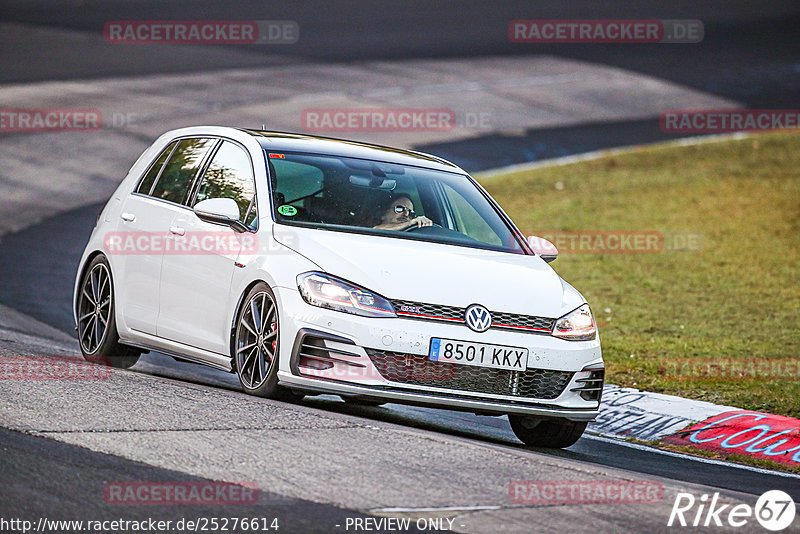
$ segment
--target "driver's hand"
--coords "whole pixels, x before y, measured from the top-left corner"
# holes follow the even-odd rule
[[[433,221],[428,218],[424,216],[419,216],[409,221],[415,224],[416,224],[418,228],[425,226],[432,226],[433,222]]]

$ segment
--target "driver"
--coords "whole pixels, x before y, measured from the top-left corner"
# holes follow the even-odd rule
[[[406,194],[401,194],[394,196],[390,196],[385,203],[383,203],[379,211],[379,223],[373,227],[379,229],[396,230],[401,231],[415,226],[418,228],[425,226],[432,226],[433,222],[428,218],[424,216],[415,216],[412,199]]]

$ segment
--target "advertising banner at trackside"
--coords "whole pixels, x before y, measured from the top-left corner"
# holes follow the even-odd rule
[[[589,424],[588,432],[609,437],[637,438],[643,440],[655,440],[672,435],[700,421],[704,421],[713,416],[736,409],[732,407],[716,405],[711,403],[662,394],[638,390],[634,388],[623,388],[610,384],[605,384],[600,409],[600,413],[595,421]]]
[[[734,410],[716,415],[663,439],[667,443],[690,446],[726,454],[742,454],[794,466],[800,466],[800,419],[743,410]]]

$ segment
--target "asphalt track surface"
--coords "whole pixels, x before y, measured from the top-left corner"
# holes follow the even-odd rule
[[[16,42],[0,54],[0,83],[8,83],[191,72],[314,61],[339,62],[417,58],[453,58],[510,55],[551,55],[621,68],[736,100],[751,109],[792,109],[800,100],[800,8],[793,0],[754,2],[743,0],[700,3],[686,0],[665,3],[625,1],[510,2],[396,0],[385,2],[360,2],[316,0],[297,3],[255,0],[220,2],[212,0],[166,2],[113,0],[100,3],[70,0],[1,0],[0,21],[28,24],[27,37],[8,32]],[[472,171],[612,147],[674,138],[663,133],[650,121],[612,121],[587,127],[526,130],[509,135],[488,135],[466,143],[438,143],[423,147]],[[113,20],[188,20],[296,20],[301,35],[297,44],[212,47],[155,45],[92,47],[89,61],[81,51],[86,39],[102,37],[104,23]],[[698,19],[704,23],[704,41],[694,44],[522,44],[509,41],[508,24],[514,19]],[[34,36],[37,26],[82,33],[66,47],[53,35]]]
[[[0,469],[0,484],[3,488],[2,512],[5,517],[47,518],[51,520],[64,520],[82,518],[103,521],[124,518],[130,521],[143,521],[155,517],[160,521],[172,520],[176,522],[183,518],[195,519],[202,517],[241,517],[242,506],[237,504],[225,506],[213,505],[170,505],[156,506],[157,511],[146,507],[130,507],[121,514],[119,506],[95,497],[104,493],[105,485],[110,481],[133,480],[147,480],[185,484],[212,482],[180,473],[91,451],[85,448],[57,442],[0,428],[0,446],[3,451],[3,463],[16,469]],[[260,490],[257,503],[248,506],[247,512],[251,517],[280,518],[279,524],[288,525],[296,532],[329,532],[334,524],[344,524],[347,518],[362,518],[370,516],[319,503],[287,498]]]
[[[102,2],[80,1],[3,0],[0,4],[0,20],[101,34],[104,23],[111,20],[296,20],[302,37],[292,46],[266,46],[220,47],[212,51],[190,47],[111,47],[87,61],[75,49],[65,49],[52,42],[26,44],[24,62],[15,54],[3,53],[0,59],[0,81],[9,82],[186,72],[263,65],[288,60],[348,61],[429,57],[467,57],[518,54],[551,54],[621,67],[745,101],[752,107],[790,107],[798,102],[798,73],[800,10],[793,0],[752,2],[741,0],[698,3],[690,0],[668,2],[594,1],[554,2],[509,1],[505,2],[396,0],[384,2],[351,2],[344,0],[316,0],[297,3],[259,0],[220,2],[209,0],[167,2],[112,0]],[[704,42],[687,46],[595,44],[534,45],[509,42],[508,22],[517,19],[700,19],[705,24]]]
[[[303,33],[299,44],[284,51],[269,47],[220,47],[210,52],[186,46],[157,52],[160,61],[153,61],[149,50],[137,49],[93,57],[91,61],[54,43],[25,44],[24,61],[6,48],[0,54],[0,82],[10,83],[207,70],[309,61],[480,56],[532,53],[507,41],[507,21],[517,18],[696,18],[705,22],[706,40],[684,55],[681,48],[649,45],[542,46],[535,51],[613,65],[663,78],[744,102],[751,108],[793,108],[800,100],[800,10],[795,2],[741,2],[696,6],[694,2],[672,3],[668,9],[659,5],[581,2],[566,8],[553,4],[464,2],[454,3],[409,2],[383,3],[311,2],[301,10],[281,2],[243,2],[233,5],[214,2],[107,2],[103,4],[68,2],[0,2],[0,20],[97,34],[106,20],[191,18],[297,20]],[[75,446],[2,429],[0,436],[3,458],[0,464],[0,512],[5,516],[23,511],[32,515],[105,517],[113,511],[99,503],[88,509],[91,499],[74,488],[97,488],[104,481],[132,478],[142,480],[185,480],[187,475]],[[70,302],[75,266],[101,205],[89,205],[54,217],[3,238],[0,247],[0,302],[62,331],[72,333]],[[519,135],[493,134],[478,138],[416,147],[450,158],[472,171],[508,164],[663,139],[651,119],[527,131]],[[621,468],[637,474],[757,495],[769,489],[784,489],[800,502],[800,480],[642,451],[619,444],[586,437],[565,451],[531,451],[578,464]],[[390,405],[379,408],[351,407],[331,397],[308,398],[303,405],[321,414],[348,416],[526,452],[512,435],[504,419]],[[150,354],[132,370],[172,384],[193,384],[221,391],[239,391],[236,376]],[[264,492],[263,515],[279,512],[302,532],[329,531],[331,517],[345,517],[341,508]],[[159,518],[187,515],[180,507],[158,510]],[[189,512],[200,516],[211,512],[193,507]],[[155,514],[129,509],[126,516]]]

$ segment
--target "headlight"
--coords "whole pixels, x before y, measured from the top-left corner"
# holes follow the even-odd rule
[[[382,297],[363,288],[328,275],[315,272],[303,273],[297,277],[298,288],[303,298],[308,304],[343,312],[369,317],[396,317],[395,311],[390,303]]]
[[[596,326],[588,304],[584,304],[556,321],[552,335],[567,340],[580,341],[591,340],[596,337]]]

